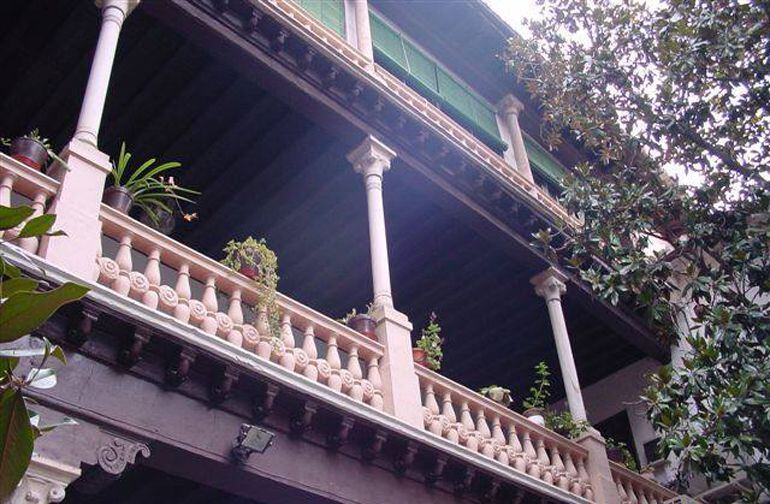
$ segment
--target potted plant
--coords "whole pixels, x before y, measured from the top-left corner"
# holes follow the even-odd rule
[[[276,293],[279,277],[277,272],[278,266],[277,255],[268,247],[265,238],[255,239],[249,235],[244,241],[230,240],[223,249],[225,256],[222,260],[222,264],[254,281],[260,294],[260,304],[267,309],[271,330],[274,336],[279,335],[279,312],[276,301]]]
[[[105,189],[102,202],[115,209],[126,214],[135,206],[139,207],[148,218],[155,226],[159,225],[159,210],[174,215],[169,203],[174,202],[180,211],[179,201],[195,202],[182,194],[199,195],[200,192],[177,185],[172,177],[163,177],[163,173],[182,165],[177,162],[168,162],[155,166],[156,158],[148,159],[136,169],[130,170],[129,165],[132,155],[127,150],[123,141],[117,162],[113,162],[113,166],[110,175],[113,184]]]
[[[442,346],[443,340],[440,335],[441,328],[437,321],[437,315],[433,312],[429,315],[428,325],[421,330],[421,335],[413,349],[413,358],[415,363],[425,366],[434,371],[438,371],[440,369],[443,356]]]
[[[7,138],[0,138],[0,143],[9,148],[9,155],[13,158],[34,169],[41,170],[47,164],[49,157],[56,159],[64,164],[52,150],[49,140],[41,136],[38,129],[36,128],[25,135],[11,139]]]
[[[545,426],[549,429],[561,435],[571,439],[575,439],[579,437],[588,430],[591,426],[589,422],[585,420],[576,421],[569,411],[557,412],[550,410],[546,410],[544,415],[545,421]]]
[[[550,395],[550,383],[549,379],[550,373],[549,369],[546,363],[541,361],[535,367],[536,378],[534,384],[530,389],[530,395],[522,402],[525,409],[524,416],[534,423],[541,426],[545,426],[545,420],[544,416],[546,404],[546,401]]]
[[[372,340],[377,340],[376,331],[376,321],[372,315],[373,311],[373,304],[369,303],[366,307],[366,313],[358,313],[355,307],[343,317],[339,321]]]
[[[478,392],[487,397],[491,400],[508,408],[513,402],[510,389],[495,385],[490,385],[480,389]]]
[[[605,440],[607,455],[608,459],[624,465],[629,469],[635,471],[638,469],[635,459],[625,442],[617,441],[608,436]]]

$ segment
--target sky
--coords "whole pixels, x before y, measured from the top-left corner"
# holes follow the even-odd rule
[[[535,0],[484,0],[498,15],[520,33],[526,35],[526,31],[522,28],[521,21],[523,18],[536,16],[538,11],[538,7]]]

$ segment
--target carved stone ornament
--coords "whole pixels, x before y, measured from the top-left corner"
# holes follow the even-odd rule
[[[97,453],[97,461],[100,467],[106,472],[113,475],[119,475],[124,471],[128,464],[134,464],[137,454],[141,454],[145,458],[149,457],[151,452],[148,446],[142,443],[134,442],[115,437],[109,443],[98,448]]]
[[[45,504],[61,502],[64,498],[66,487],[74,480],[80,476],[81,472],[79,468],[70,466],[53,460],[33,455],[31,462],[19,486],[6,504]]]

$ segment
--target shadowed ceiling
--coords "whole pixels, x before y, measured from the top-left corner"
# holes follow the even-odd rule
[[[341,316],[353,306],[363,307],[372,295],[365,202],[363,183],[343,157],[354,145],[339,139],[351,137],[310,121],[289,103],[285,103],[175,31],[139,8],[127,20],[121,38],[100,136],[100,149],[115,154],[124,139],[138,161],[151,157],[182,162],[185,167],[175,176],[180,183],[204,191],[195,210],[201,219],[192,224],[179,221],[174,237],[217,259],[227,239],[265,236],[280,260],[281,291],[333,317]],[[444,374],[474,388],[493,383],[510,386],[519,398],[526,393],[535,363],[545,359],[554,370],[554,399],[562,396],[555,350],[544,302],[536,297],[527,280],[535,273],[514,256],[475,231],[458,203],[450,208],[432,196],[428,180],[405,164],[398,161],[385,177],[385,200],[395,306],[407,314],[419,330],[431,311],[438,313],[446,337]],[[9,0],[0,5],[0,134],[7,136],[38,127],[60,149],[72,135],[97,34],[98,14],[91,0]],[[640,358],[642,354],[604,326],[584,307],[572,303],[568,295],[564,304],[581,382],[587,385]]]

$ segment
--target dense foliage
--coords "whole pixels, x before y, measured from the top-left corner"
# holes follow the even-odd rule
[[[590,155],[565,182],[563,203],[585,221],[579,230],[550,229],[537,234],[537,239],[552,257],[580,274],[601,298],[631,307],[650,322],[662,342],[677,344],[683,354],[654,377],[645,396],[653,423],[662,435],[660,449],[678,463],[678,484],[685,486],[692,471],[700,471],[712,480],[729,480],[739,471],[747,474],[753,490],[745,496],[754,499],[770,490],[770,315],[767,302],[770,289],[770,197],[768,191],[770,148],[770,3],[754,0],[662,0],[656,3],[631,0],[544,0],[542,19],[528,23],[532,37],[512,39],[504,58],[538,104],[544,121],[543,138],[555,148],[566,136]],[[686,185],[670,174],[685,175]]]

